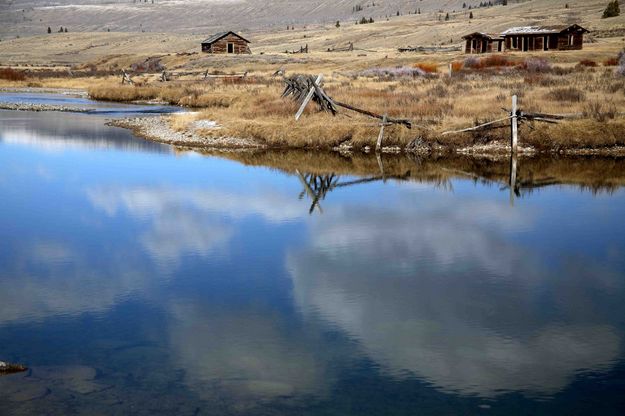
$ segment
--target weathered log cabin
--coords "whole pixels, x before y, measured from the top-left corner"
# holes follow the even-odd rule
[[[519,51],[580,50],[583,48],[584,36],[589,31],[578,25],[539,26],[517,27],[511,28],[503,32],[502,35],[505,41],[505,49],[512,51]]]
[[[497,52],[503,52],[503,47],[504,39],[501,35],[484,33],[480,32],[476,32],[465,36],[463,38],[466,42],[465,53],[470,54],[488,53]]]
[[[250,41],[231,31],[226,32],[220,32],[208,38],[201,43],[202,47],[202,52],[216,54],[251,54],[251,51],[249,47]]]

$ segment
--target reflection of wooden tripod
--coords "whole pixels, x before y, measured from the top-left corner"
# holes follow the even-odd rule
[[[338,188],[347,187],[367,183],[379,181],[386,181],[387,179],[406,180],[410,173],[408,172],[402,176],[378,176],[365,178],[344,182],[340,182],[340,177],[333,173],[331,174],[320,175],[307,173],[302,174],[299,170],[295,170],[303,187],[303,191],[299,195],[300,201],[306,194],[310,198],[312,202],[308,213],[312,214],[316,208],[322,213],[324,213],[319,201],[323,201],[328,193]]]
[[[324,213],[319,203],[321,200],[325,199],[326,194],[335,188],[340,178],[334,174],[325,175],[303,174],[298,171],[296,171],[304,189],[299,196],[300,201],[306,194],[312,201],[309,213],[312,214],[317,206],[320,213]]]

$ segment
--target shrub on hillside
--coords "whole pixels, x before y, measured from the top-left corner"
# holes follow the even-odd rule
[[[515,61],[511,61],[508,57],[501,55],[492,55],[482,58],[474,57],[470,57],[466,58],[464,62],[464,66],[468,68],[475,69],[495,68],[504,67],[511,67],[516,65]]]
[[[452,72],[457,72],[461,71],[464,67],[464,63],[460,61],[456,61],[452,62]]]
[[[372,68],[362,71],[360,75],[368,77],[375,77],[385,79],[390,79],[408,77],[418,77],[425,76],[426,72],[419,68],[401,67],[389,67],[385,68]]]
[[[26,77],[25,73],[22,71],[18,71],[12,68],[2,68],[4,69],[0,69],[0,79],[2,79],[12,81],[23,81],[27,78]]]
[[[557,88],[553,89],[548,92],[546,97],[551,100],[555,101],[568,102],[583,102],[586,98],[586,94],[581,90],[577,88],[573,87],[567,87],[563,88]]]
[[[527,58],[522,65],[523,68],[530,72],[548,72],[551,68],[551,64],[546,59],[542,58]]]
[[[438,72],[438,66],[436,63],[426,62],[424,63],[418,63],[414,65],[414,68],[417,68],[422,70],[426,73],[434,73]]]
[[[580,66],[589,67],[596,67],[598,66],[597,62],[594,61],[589,59],[583,59],[585,60],[581,60],[579,63]]]

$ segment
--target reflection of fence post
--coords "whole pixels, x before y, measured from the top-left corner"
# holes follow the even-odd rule
[[[513,95],[512,99],[511,122],[511,151],[513,155],[517,155],[518,145],[518,109],[517,107],[518,103],[518,99],[517,95]]]
[[[517,177],[517,157],[516,153],[511,154],[510,171],[510,205],[514,207],[514,201],[516,189]]]

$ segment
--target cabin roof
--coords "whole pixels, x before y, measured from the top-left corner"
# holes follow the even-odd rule
[[[581,29],[585,32],[589,31],[576,24],[574,25],[559,25],[537,26],[529,26],[513,27],[508,29],[501,34],[504,36],[510,35],[529,34],[556,34],[564,32],[571,29]]]
[[[503,39],[503,37],[499,34],[493,33],[477,32],[473,32],[473,33],[463,36],[463,39],[468,39],[476,37],[489,38],[487,39],[494,40]]]
[[[202,44],[211,44],[225,37],[230,34],[232,34],[238,37],[248,43],[252,43],[250,41],[244,38],[238,34],[232,31],[223,31],[225,32],[220,32],[213,35],[202,41]]]

